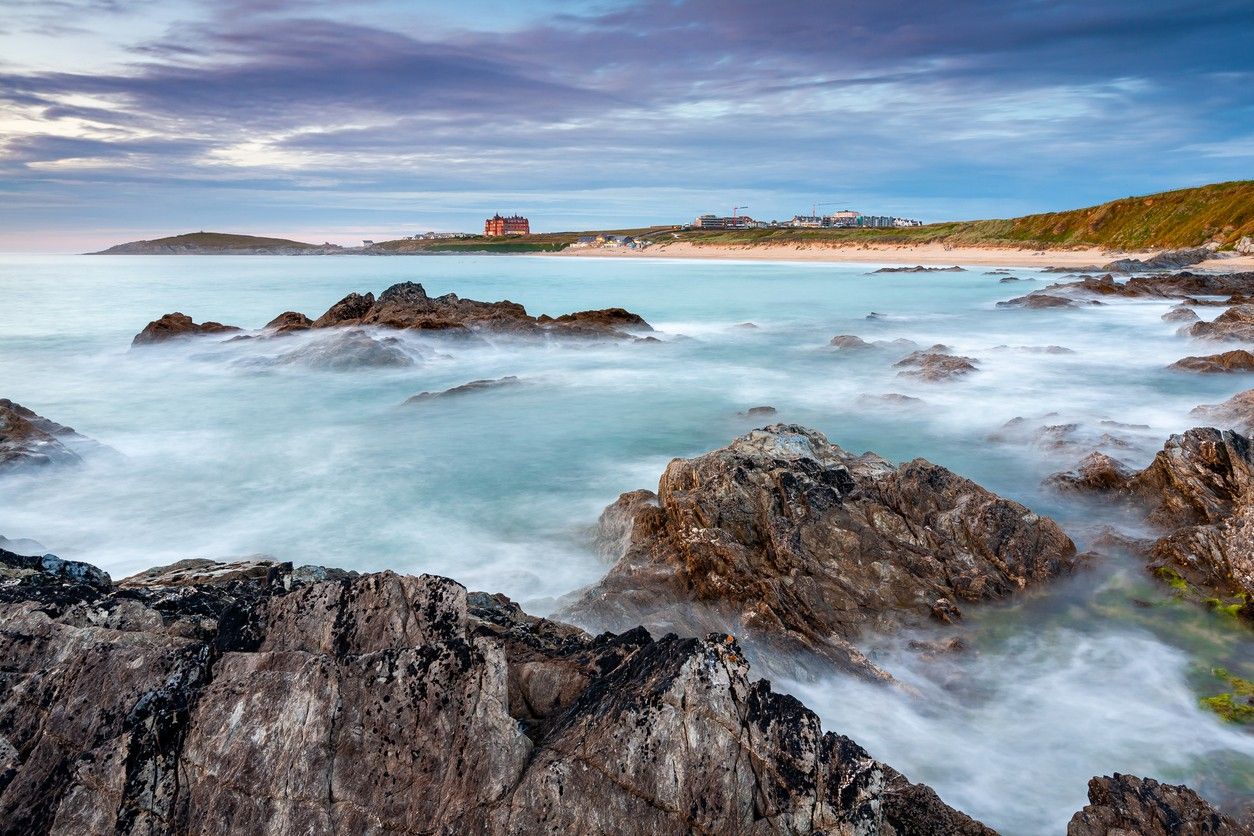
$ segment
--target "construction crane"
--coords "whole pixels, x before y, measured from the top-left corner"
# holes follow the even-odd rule
[[[737,206],[733,207],[732,218],[735,219],[739,210],[750,208],[746,206]]]
[[[825,203],[820,203],[812,204],[812,208],[811,217],[817,217],[817,208],[820,206],[839,205],[835,202],[829,202]]]

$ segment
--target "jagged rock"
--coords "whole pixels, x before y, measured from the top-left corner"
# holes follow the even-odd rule
[[[776,650],[811,654],[864,674],[882,677],[850,643],[866,631],[929,622],[938,599],[963,603],[998,599],[1069,571],[1078,563],[1074,546],[1055,523],[921,458],[896,467],[872,453],[854,457],[817,432],[795,425],[778,424],[743,435],[727,447],[690,460],[674,459],[661,477],[656,500],[638,493],[619,500],[613,530],[627,547],[606,577],[562,610],[580,623],[615,629],[642,624],[653,630],[700,634],[714,629],[737,633],[767,660]]]
[[[1198,322],[1189,327],[1188,334],[1196,338],[1221,341],[1254,342],[1254,304],[1238,304],[1229,308],[1211,322]]]
[[[1254,832],[1222,814],[1187,787],[1159,783],[1152,779],[1116,773],[1112,776],[1093,777],[1090,781],[1088,790],[1089,804],[1073,816],[1067,828],[1067,836],[1250,836]]]
[[[1247,255],[1254,255],[1254,239],[1249,236],[1244,236],[1235,244],[1234,249],[1238,254]]]
[[[50,420],[8,399],[0,399],[0,473],[24,467],[54,464],[71,464],[81,462],[81,454],[100,446],[69,428]]]
[[[1012,276],[1005,276],[999,280],[999,283],[1008,283],[1031,282],[1035,280],[1031,278],[1024,278]]]
[[[1068,295],[1085,295],[1187,299],[1194,296],[1229,296],[1235,294],[1254,295],[1254,272],[1219,274],[1200,274],[1185,272],[1131,278],[1124,282],[1116,282],[1112,275],[1098,277],[1086,276],[1074,282],[1054,284],[1044,288],[1042,292],[1051,291]]]
[[[376,338],[361,330],[353,329],[319,337],[303,346],[283,353],[273,358],[248,358],[240,363],[249,366],[303,366],[308,368],[332,371],[348,371],[361,368],[395,368],[412,366],[416,362],[397,337]]]
[[[1182,304],[1173,307],[1163,314],[1161,320],[1169,322],[1195,322],[1199,320],[1197,313],[1190,307]]]
[[[897,367],[904,367],[899,376],[915,377],[931,382],[943,381],[977,371],[976,361],[972,358],[941,353],[933,350],[915,352],[893,365]]]
[[[1146,507],[1149,522],[1162,534],[1149,548],[1150,569],[1165,579],[1180,578],[1195,587],[1212,591],[1219,596],[1254,596],[1254,456],[1249,439],[1235,432],[1210,428],[1194,428],[1181,435],[1172,435],[1148,467],[1119,481],[1122,473],[1109,470],[1103,479],[1071,483],[1076,487],[1124,496]]]
[[[1190,356],[1180,359],[1167,368],[1178,370],[1207,374],[1254,371],[1254,354],[1244,349],[1237,349],[1212,355],[1196,356]]]
[[[313,327],[313,321],[303,313],[292,311],[286,311],[266,324],[265,329],[279,333],[307,330]]]
[[[652,327],[639,316],[621,308],[577,312],[556,317],[531,317],[522,305],[510,301],[488,302],[463,299],[451,293],[432,299],[420,283],[402,282],[391,286],[376,298],[371,294],[350,294],[313,322],[315,328],[351,325],[373,325],[385,327],[466,334],[479,331],[531,336],[549,333],[565,336],[606,337],[621,339],[631,339],[630,331],[651,331]]]
[[[1056,474],[1047,479],[1047,484],[1057,489],[1083,491],[1112,491],[1122,489],[1127,483],[1133,473],[1128,466],[1116,459],[1099,451],[1095,451],[1082,459],[1076,469],[1067,473]]]
[[[1191,414],[1208,423],[1224,428],[1231,428],[1247,436],[1254,434],[1254,388],[1235,395],[1223,403],[1210,405],[1200,405],[1191,410]]]
[[[133,338],[132,346],[147,345],[187,337],[238,332],[240,328],[212,321],[197,324],[188,316],[180,312],[173,312],[165,315],[151,322]]]
[[[991,830],[945,805],[928,787],[913,785],[848,739],[821,729],[817,716],[763,681],[751,681],[745,657],[731,636],[651,639],[644,629],[594,638],[571,626],[528,616],[502,596],[473,593],[445,578],[380,573],[295,585],[290,564],[205,565],[158,571],[125,587],[90,585],[42,572],[0,582],[0,730],[5,768],[0,786],[0,831],[18,833],[232,834],[433,833],[844,833],[993,835]]]
[[[1126,273],[1177,269],[1194,265],[1214,257],[1214,250],[1210,247],[1203,246],[1161,252],[1148,259],[1120,259],[1104,265],[1101,270]]]
[[[522,381],[516,376],[508,376],[497,379],[483,379],[471,381],[442,391],[434,392],[425,391],[410,397],[404,403],[408,405],[436,399],[455,397],[491,389],[504,388],[520,385]]]
[[[353,292],[348,295],[333,305],[321,316],[313,322],[313,328],[321,328],[330,327],[357,322],[371,310],[375,303],[375,298],[373,292],[368,292],[364,295]]]

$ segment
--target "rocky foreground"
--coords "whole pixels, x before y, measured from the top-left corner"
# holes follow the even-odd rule
[[[641,316],[621,308],[581,311],[553,317],[547,315],[531,316],[522,305],[510,301],[486,302],[461,298],[453,293],[431,298],[420,283],[404,282],[390,286],[377,297],[372,293],[350,293],[314,320],[297,311],[285,311],[268,323],[258,336],[272,336],[299,331],[332,328],[372,327],[432,332],[448,335],[489,334],[624,339],[634,339],[636,334],[654,330]],[[197,323],[185,314],[174,312],[151,322],[133,339],[133,346],[142,346],[181,338],[241,331],[238,327],[215,322]]]
[[[732,636],[652,638],[642,629],[593,637],[568,625],[528,616],[502,596],[471,592],[445,578],[351,573],[281,563],[186,561],[116,583],[86,564],[0,552],[0,828],[4,833],[125,834],[519,833],[992,834],[992,830],[945,805],[930,788],[911,783],[847,738],[822,730],[817,717],[795,700],[749,678],[749,667]],[[1071,834],[1249,833],[1185,789],[1119,776],[1092,782],[1089,805],[1071,823]]]

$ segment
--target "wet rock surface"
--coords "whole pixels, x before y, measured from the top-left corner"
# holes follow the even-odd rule
[[[309,834],[350,833],[727,833],[992,834],[991,830],[947,806],[927,787],[910,783],[845,737],[823,731],[815,714],[750,675],[744,656],[731,636],[653,639],[643,630],[592,637],[574,627],[526,615],[504,596],[472,593],[447,578],[382,573],[302,583],[288,563],[190,561],[115,585],[104,576],[31,567],[31,559],[0,552],[0,756],[0,829],[15,833]]]
[[[1247,372],[1254,371],[1254,353],[1243,349],[1238,349],[1230,351],[1209,355],[1190,356],[1180,359],[1168,367],[1175,370],[1207,374],[1219,374],[1235,372]]]
[[[313,321],[303,313],[292,311],[287,311],[276,317],[264,326],[265,329],[279,333],[307,330],[313,327]]]
[[[497,379],[484,379],[476,380],[440,391],[433,392],[425,391],[410,397],[403,403],[410,405],[438,399],[453,398],[489,390],[519,386],[523,383],[517,376],[507,376]]]
[[[1187,589],[1198,588],[1218,596],[1245,599],[1254,595],[1254,452],[1249,439],[1236,432],[1211,428],[1196,428],[1170,437],[1150,465],[1138,472],[1127,473],[1090,457],[1080,466],[1081,477],[1060,476],[1070,487],[1124,497],[1144,508],[1149,522],[1162,535],[1147,548],[1148,567],[1159,577]],[[1247,605],[1237,613],[1254,617],[1254,607]]]
[[[173,312],[165,315],[151,322],[133,338],[132,347],[155,344],[181,338],[239,332],[240,328],[212,321],[197,324],[188,316],[180,312]]]
[[[948,380],[978,371],[974,358],[953,355],[933,350],[915,352],[893,365],[904,369],[898,376],[913,377],[930,382],[938,382]]]
[[[415,365],[415,358],[411,354],[396,337],[384,337],[374,336],[362,330],[353,329],[319,337],[303,346],[280,354],[273,358],[244,360],[242,364],[253,366],[296,366],[331,371],[347,371],[363,368],[401,368]]]
[[[1225,341],[1254,342],[1254,304],[1237,304],[1229,308],[1210,322],[1197,322],[1188,328],[1188,335],[1201,339]]]
[[[44,417],[27,408],[8,399],[0,399],[0,474],[28,467],[80,463],[82,454],[101,446],[71,429]]]
[[[1070,820],[1066,836],[1245,836],[1251,836],[1254,831],[1223,815],[1187,787],[1160,783],[1154,780],[1116,773],[1112,776],[1093,777],[1088,788],[1089,803]]]
[[[1041,291],[1084,296],[1117,296],[1131,298],[1149,298],[1184,299],[1195,296],[1230,296],[1236,294],[1249,295],[1254,293],[1254,272],[1218,274],[1202,274],[1185,271],[1173,274],[1162,274],[1140,277],[1134,277],[1122,282],[1116,281],[1114,276],[1109,274],[1098,277],[1087,276],[1073,282],[1060,283],[1048,286]]]
[[[872,272],[873,274],[890,273],[922,273],[945,272],[965,272],[965,269],[957,265],[948,267],[930,267],[919,265],[906,267],[888,267],[880,268]]]
[[[1061,296],[1053,295],[1042,291],[1024,296],[998,302],[997,307],[1010,308],[1041,309],[1074,308],[1081,307],[1081,303],[1075,300]],[[1089,300],[1086,304],[1092,305],[1097,303]]]
[[[784,658],[775,652],[812,656],[874,678],[885,678],[852,644],[861,634],[959,617],[962,603],[1000,599],[1071,571],[1078,562],[1074,546],[1055,523],[921,458],[896,467],[872,453],[856,456],[830,443],[822,434],[799,426],[778,424],[743,435],[724,448],[690,460],[674,459],[663,474],[656,495],[620,501],[609,542],[622,543],[622,551],[608,575],[562,610],[577,622],[618,630],[641,623],[652,630],[697,634],[721,629],[741,636],[757,659]]]
[[[1210,405],[1200,405],[1191,410],[1191,414],[1200,420],[1221,428],[1233,429],[1248,437],[1254,434],[1254,389],[1250,389],[1235,395],[1222,403]]]

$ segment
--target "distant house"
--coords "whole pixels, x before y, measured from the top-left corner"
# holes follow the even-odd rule
[[[486,220],[484,227],[484,235],[488,237],[496,237],[510,235],[530,235],[529,220],[525,217],[515,215],[504,218],[498,213]]]

